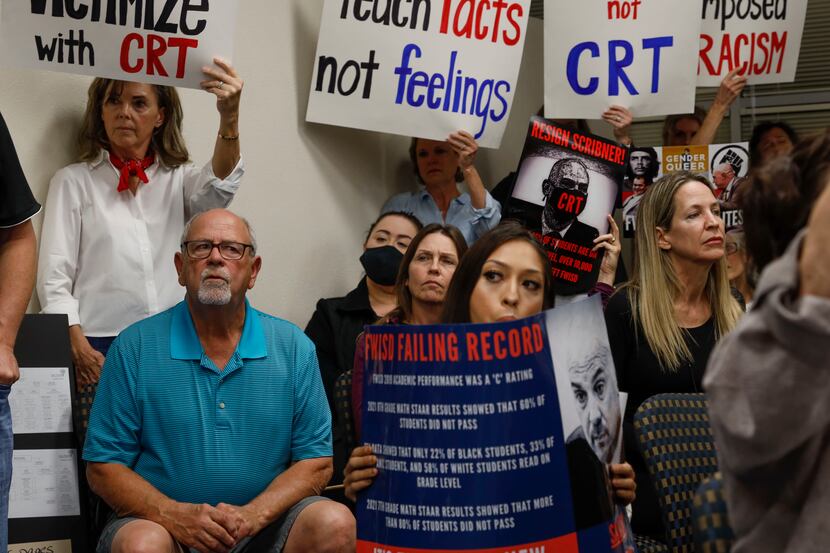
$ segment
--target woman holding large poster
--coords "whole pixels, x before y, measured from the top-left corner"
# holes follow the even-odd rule
[[[180,246],[180,236],[187,219],[201,211],[229,205],[238,188],[244,171],[240,155],[238,120],[242,80],[230,64],[215,58],[216,67],[205,67],[202,88],[215,96],[220,121],[212,159],[202,168],[192,165],[182,134],[182,109],[175,87],[97,78],[90,85],[85,115],[79,135],[79,162],[57,171],[50,184],[41,239],[37,291],[44,313],[67,313],[78,386],[96,384],[111,340],[124,328],[139,320],[169,308],[183,298],[171,259]]]
[[[650,187],[641,201],[636,220],[636,259],[633,279],[610,299],[605,315],[620,391],[629,393],[624,417],[623,434],[626,457],[633,466],[641,485],[633,505],[632,524],[635,534],[664,536],[655,490],[650,483],[646,466],[637,446],[633,426],[633,415],[642,402],[652,395],[669,392],[702,392],[701,381],[708,357],[717,339],[734,328],[742,310],[731,295],[724,256],[724,226],[718,203],[706,178],[687,172],[679,172],[665,176]]]
[[[514,320],[534,315],[553,306],[553,278],[547,256],[539,244],[527,230],[515,222],[506,222],[484,236],[464,255],[447,292],[443,316],[444,323],[488,323]],[[370,485],[377,474],[376,459],[368,445],[354,449],[345,469],[345,490],[348,497],[355,499],[357,493]],[[611,484],[618,502],[629,503],[635,498],[634,470],[627,464],[610,464]]]

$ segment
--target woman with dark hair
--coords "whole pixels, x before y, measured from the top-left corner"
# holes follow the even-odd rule
[[[421,222],[409,212],[388,212],[380,215],[371,225],[363,245],[363,253],[359,260],[366,273],[355,289],[342,297],[320,299],[312,316],[305,329],[305,333],[315,344],[324,387],[333,417],[335,413],[333,394],[334,385],[337,378],[352,367],[356,341],[364,326],[373,323],[397,307],[397,299],[394,285],[401,261],[412,240],[422,228]]]
[[[772,159],[789,154],[794,146],[798,141],[798,136],[795,130],[788,124],[782,121],[774,122],[765,120],[754,127],[749,143],[750,153],[750,160],[753,166],[760,166]]]
[[[731,525],[735,533],[734,553],[759,552],[816,553],[826,550],[830,535],[827,514],[830,509],[830,412],[825,405],[830,394],[828,363],[830,356],[830,258],[827,254],[830,229],[830,130],[796,145],[790,155],[773,160],[758,172],[744,208],[748,253],[762,271],[754,297],[753,306],[735,330],[721,341],[710,359],[704,383],[708,395],[711,424],[717,447]]]
[[[783,254],[788,246],[806,224],[812,207],[826,185],[825,176],[830,168],[830,149],[827,131],[818,137],[802,141],[789,155],[773,159],[755,172],[742,200],[744,230],[747,248],[751,262],[755,270],[760,273],[769,263]]]
[[[633,507],[632,524],[635,534],[665,538],[655,490],[650,483],[646,466],[636,442],[633,426],[633,415],[645,399],[657,393],[702,391],[701,381],[708,357],[716,341],[734,327],[742,310],[731,295],[724,256],[724,226],[718,203],[706,178],[687,172],[677,172],[662,177],[646,191],[637,213],[635,238],[637,245],[632,279],[611,298],[605,313],[609,338],[620,390],[628,393],[623,425],[625,456],[633,466],[641,485]]]
[[[380,212],[401,211],[411,212],[425,224],[433,223],[451,225],[459,229],[469,245],[500,222],[501,208],[486,189],[473,163],[479,147],[473,136],[465,131],[458,131],[450,135],[445,142],[421,138],[413,138],[409,150],[410,160],[417,180],[422,186],[415,192],[406,192],[390,197]],[[469,192],[461,194],[456,185],[461,182],[466,183]]]
[[[459,264],[446,295],[442,319],[446,323],[488,323],[512,320],[533,315],[553,306],[554,294],[551,267],[545,252],[529,232],[516,222],[507,221],[486,234],[469,249]],[[377,473],[376,459],[369,446],[360,446],[354,450],[345,469],[345,491],[347,496],[355,501],[357,493],[370,485]],[[628,464],[610,465],[612,485],[618,500],[629,504],[634,498],[635,485],[631,468]]]
[[[190,163],[182,134],[182,108],[175,88],[164,86],[96,78],[89,88],[86,110],[78,139],[80,162],[61,169],[52,179],[47,200],[41,240],[37,289],[43,312],[68,314],[72,353],[79,386],[96,384],[110,343],[118,333],[133,322],[167,309],[183,298],[171,260],[180,245],[178,241],[186,220],[198,212],[229,205],[238,188],[244,171],[241,161],[238,128],[240,95],[244,84],[230,64],[215,58],[216,67],[206,67],[202,88],[216,96],[220,122],[211,162],[200,168]]]
[[[414,237],[402,259],[395,284],[395,293],[397,300],[397,307],[380,319],[375,324],[409,324],[416,325],[437,324],[441,322],[441,316],[447,290],[460,261],[467,251],[467,245],[458,228],[433,223],[426,226]],[[362,410],[362,389],[364,352],[363,341],[365,335],[361,334],[358,339],[354,358],[352,386],[352,406],[356,431],[359,438]]]
[[[448,291],[442,319],[445,323],[490,322],[523,318],[552,307],[554,302],[553,279],[546,253],[526,228],[513,221],[507,221],[483,237],[482,242],[472,247],[458,269]],[[517,284],[515,290],[506,289],[505,284]],[[516,295],[508,298],[500,297],[504,293]]]
[[[457,267],[467,250],[467,245],[459,230],[454,227],[430,223],[414,237],[401,262],[395,285],[397,307],[376,322],[376,324],[391,325],[403,324],[414,325],[437,324],[441,322],[441,314],[446,292]],[[357,340],[352,371],[352,381],[351,402],[356,441],[360,441],[361,423],[363,406],[362,399],[364,367],[365,336],[362,332]],[[347,429],[338,420],[333,434],[335,475],[341,475],[350,453],[343,444],[352,442],[346,439]]]

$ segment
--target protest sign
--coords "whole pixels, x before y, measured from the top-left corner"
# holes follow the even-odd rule
[[[700,4],[684,0],[545,0],[544,36],[545,92],[545,116],[555,118],[578,118],[597,119],[612,103],[629,108],[636,117],[693,112],[698,48],[700,29]]]
[[[385,551],[408,553],[463,551],[467,553],[491,553],[509,551],[541,551],[592,552],[625,551],[631,535],[623,514],[618,521],[611,498],[606,465],[594,452],[619,448],[620,420],[613,367],[599,301],[595,298],[517,321],[485,325],[377,326],[367,327],[362,437],[377,456],[379,473],[370,487],[357,498],[358,553]],[[609,425],[600,431],[582,431],[581,415],[574,406],[583,400],[572,390],[598,371],[608,382],[602,402]],[[581,340],[574,340],[571,330],[562,331],[560,338],[551,328],[569,327],[581,324]],[[561,412],[567,400],[568,415]],[[593,360],[584,368],[586,355]]]
[[[0,50],[4,62],[22,67],[198,89],[200,81],[206,80],[201,67],[213,65],[214,56],[231,60],[238,1],[232,0],[218,2],[182,0],[98,0],[83,2],[72,0],[5,0],[0,11]]]
[[[503,219],[516,219],[533,232],[547,253],[553,268],[554,288],[557,295],[570,295],[586,292],[596,283],[604,250],[592,251],[594,238],[609,231],[606,215],[612,213],[625,173],[628,149],[604,138],[561,127],[548,120],[532,116],[512,196],[503,210]]]
[[[306,116],[307,121],[441,140],[445,140],[451,132],[462,129],[473,134],[481,146],[495,148],[499,146],[506,126],[516,85],[528,20],[530,0],[444,0],[440,2],[387,0],[325,0]]]
[[[701,0],[703,24],[700,37],[700,58],[697,86],[718,86],[725,75],[734,68],[741,68],[740,74],[746,76],[749,84],[777,83],[794,81],[807,9],[807,0]]]
[[[705,176],[713,184],[713,192],[721,204],[721,215],[724,220],[726,230],[742,227],[742,211],[735,206],[743,188],[746,184],[749,167],[748,142],[694,146],[654,147],[631,147],[624,185],[621,192],[623,215],[623,236],[630,237],[634,236],[636,216],[643,194],[654,181],[665,174],[681,171],[687,171]]]

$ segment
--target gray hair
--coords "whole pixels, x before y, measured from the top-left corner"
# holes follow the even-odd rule
[[[247,219],[234,213],[227,209],[227,211],[238,217],[243,223],[246,229],[249,234],[252,247],[251,256],[256,255],[257,249],[257,241],[253,227]],[[195,214],[186,222],[180,238],[180,245],[183,245],[189,234],[192,224],[201,216],[206,212],[200,212]]]

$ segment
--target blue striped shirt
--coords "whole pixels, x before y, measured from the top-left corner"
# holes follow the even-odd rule
[[[381,209],[381,213],[386,213],[390,211],[401,211],[411,213],[417,217],[424,226],[433,223],[452,225],[458,228],[469,246],[488,231],[497,226],[501,219],[501,205],[487,192],[486,196],[485,207],[480,209],[473,207],[471,198],[467,192],[450,201],[445,219],[432,197],[422,184],[417,191],[401,193],[391,197]]]
[[[91,414],[83,458],[88,461],[121,464],[129,467],[164,494],[180,502],[216,504],[220,502],[244,505],[264,490],[292,461],[332,456],[330,413],[321,381],[314,345],[295,325],[255,310],[246,302],[245,322],[238,348],[221,372],[203,351],[185,301],[166,311],[131,326],[118,335],[107,356]]]

